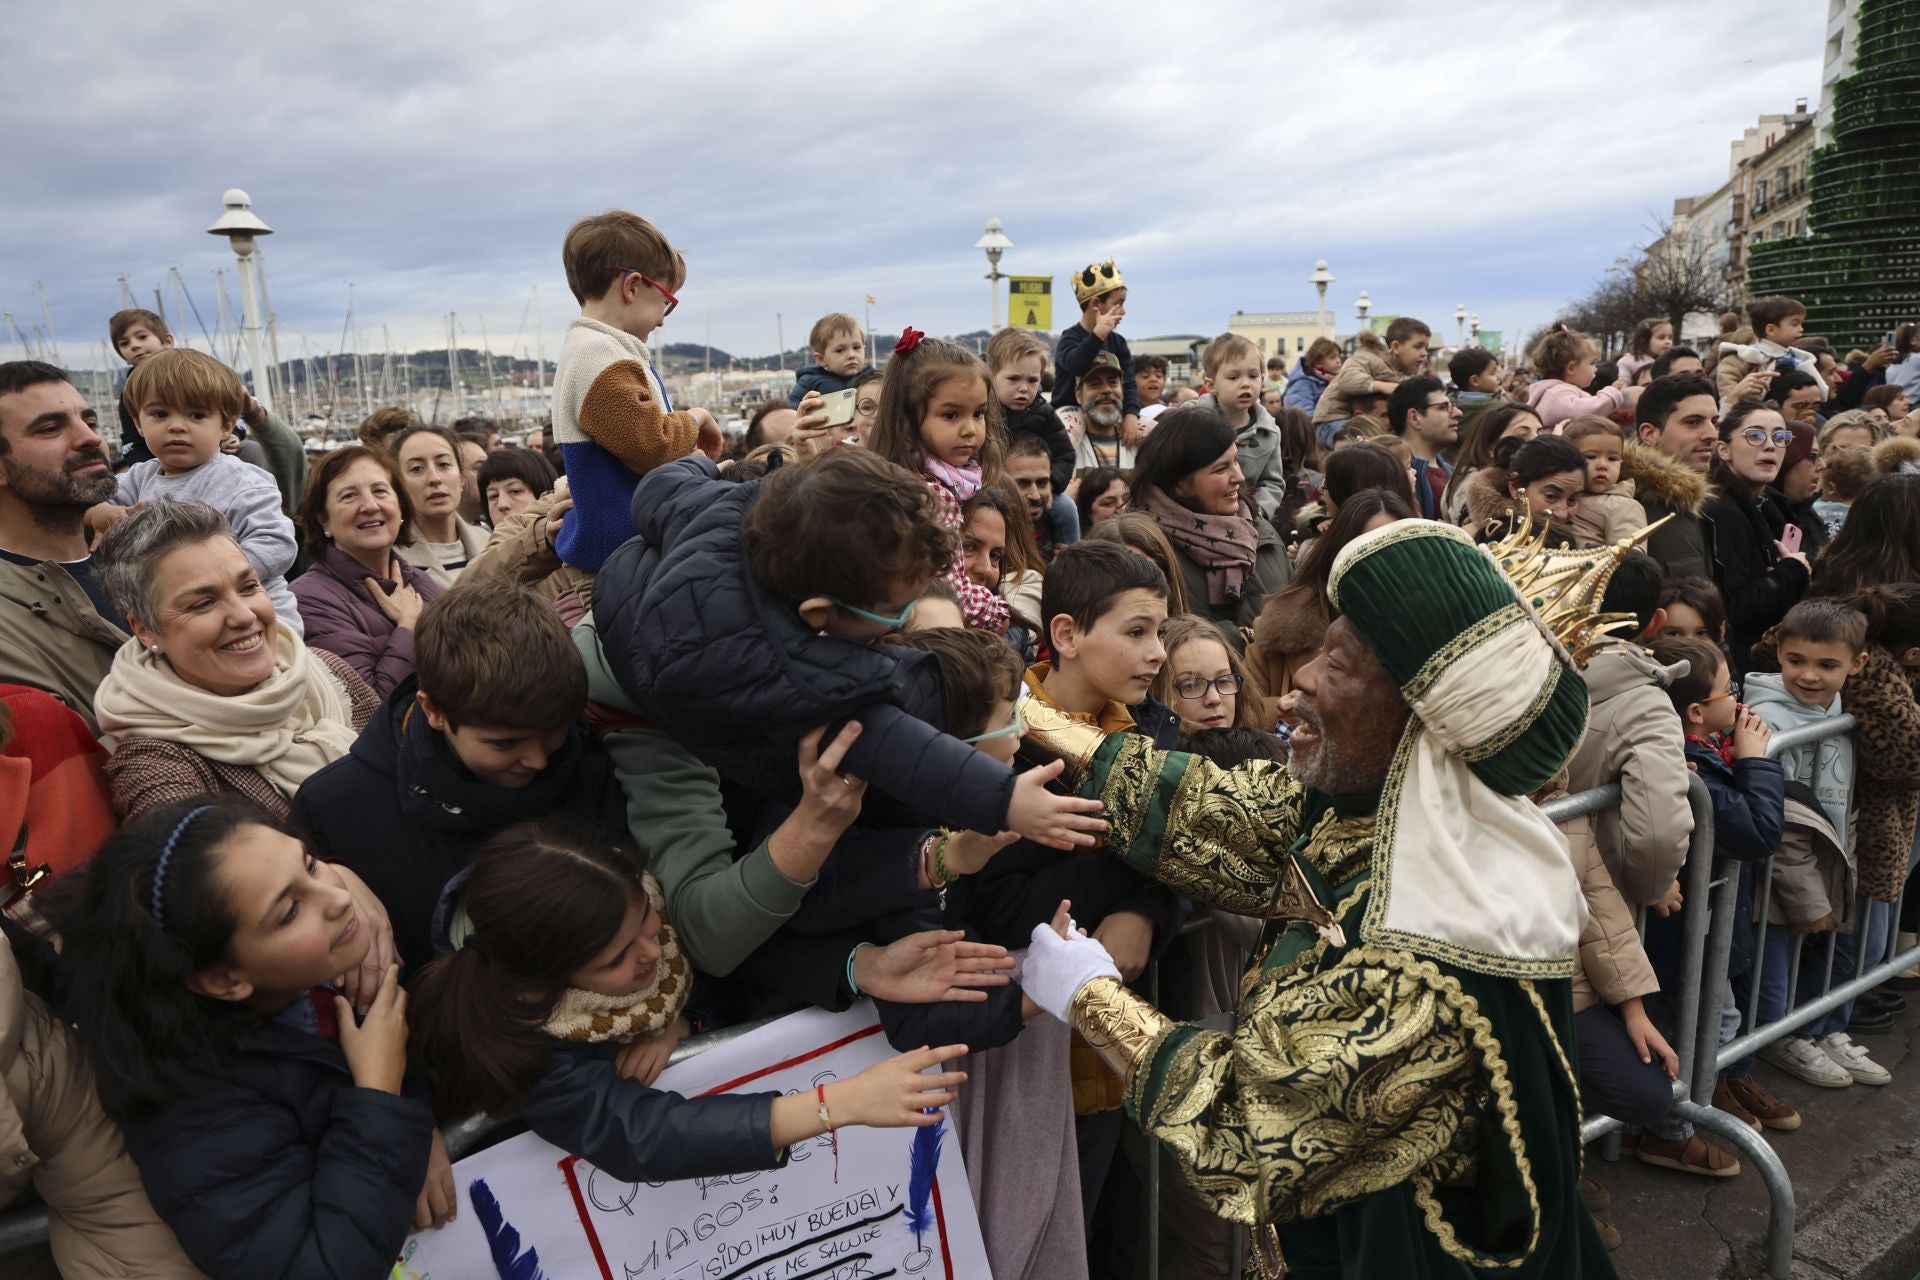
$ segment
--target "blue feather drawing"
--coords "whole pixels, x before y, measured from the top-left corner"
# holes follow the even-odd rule
[[[503,1280],[547,1280],[540,1268],[536,1250],[530,1247],[521,1253],[519,1232],[504,1217],[501,1206],[484,1179],[476,1179],[470,1184],[469,1193],[471,1202],[488,1242],[498,1276]]]
[[[916,1248],[925,1248],[925,1234],[935,1226],[931,1208],[931,1194],[936,1175],[944,1133],[944,1117],[934,1125],[917,1129],[912,1140],[905,1221],[915,1238]]]

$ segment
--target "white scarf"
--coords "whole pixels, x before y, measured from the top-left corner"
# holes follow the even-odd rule
[[[136,734],[180,744],[210,761],[255,769],[280,793],[290,798],[310,774],[346,754],[357,736],[351,721],[351,704],[344,689],[294,632],[277,623],[274,632],[274,674],[253,689],[233,697],[214,694],[182,679],[164,655],[146,650],[136,638],[123,645],[95,695],[96,717],[103,735],[117,744]]]
[[[1399,947],[1473,971],[1515,977],[1569,976],[1588,911],[1565,836],[1528,798],[1503,796],[1480,780],[1463,758],[1518,721],[1554,677],[1558,657],[1524,614],[1435,679],[1411,704],[1414,712],[1393,763],[1380,805],[1373,867],[1374,891],[1361,926],[1364,940]]]

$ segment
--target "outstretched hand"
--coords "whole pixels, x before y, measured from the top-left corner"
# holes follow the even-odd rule
[[[855,979],[861,993],[897,1003],[984,1002],[988,997],[986,988],[1008,986],[1016,962],[1002,946],[968,941],[963,930],[931,930],[906,936],[884,947],[862,947],[855,955]]]

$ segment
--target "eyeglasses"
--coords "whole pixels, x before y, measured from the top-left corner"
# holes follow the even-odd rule
[[[963,739],[964,743],[975,744],[1010,736],[1018,737],[1024,734],[1024,718],[1020,700],[1016,701],[1013,706],[1011,723],[1004,727]]]
[[[1748,444],[1755,447],[1762,447],[1770,440],[1783,448],[1791,444],[1793,439],[1793,433],[1789,430],[1783,429],[1770,432],[1762,428],[1752,427],[1743,429],[1738,432],[1739,437]]]
[[[1230,673],[1211,680],[1196,676],[1186,676],[1176,680],[1173,687],[1176,695],[1182,701],[1202,701],[1209,690],[1215,691],[1223,698],[1236,696],[1244,682],[1240,675]]]
[[[854,616],[885,627],[891,630],[897,630],[904,626],[917,604],[917,599],[910,601],[897,616],[889,616],[880,614],[848,604],[836,598],[828,597],[831,603],[841,610]]]
[[[615,269],[627,274],[636,275],[646,284],[657,290],[665,301],[663,317],[671,315],[677,307],[679,299],[664,286],[644,273],[629,267],[618,267]]]

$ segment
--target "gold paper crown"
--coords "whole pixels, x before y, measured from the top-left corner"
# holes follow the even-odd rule
[[[1102,263],[1091,263],[1074,277],[1074,291],[1076,299],[1082,307],[1092,300],[1102,295],[1125,287],[1124,279],[1111,258]]]
[[[1550,526],[1543,520],[1537,533],[1524,521],[1509,536],[1484,548],[1527,608],[1575,667],[1583,669],[1593,654],[1621,628],[1639,623],[1636,614],[1599,612],[1606,588],[1624,556],[1669,520],[1671,515],[1612,545],[1576,551],[1550,549],[1545,545]]]

